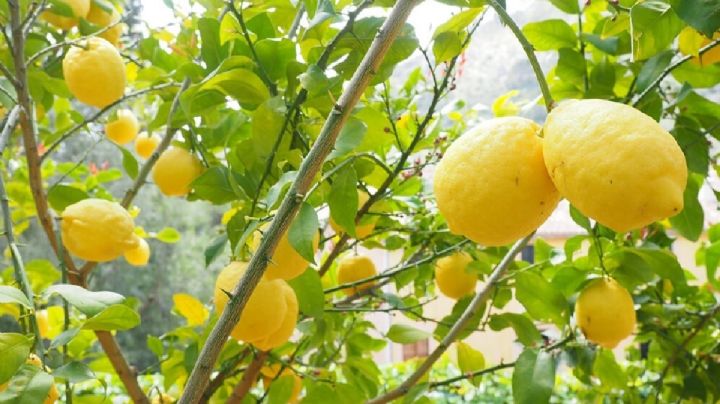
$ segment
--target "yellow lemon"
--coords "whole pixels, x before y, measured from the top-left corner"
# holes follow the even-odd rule
[[[355,228],[357,239],[363,239],[369,236],[373,231],[375,227],[376,222],[376,218],[368,217],[368,215],[365,215],[360,222],[356,224]],[[358,190],[358,209],[362,207],[369,199],[369,195],[365,191]],[[330,220],[330,225],[337,234],[344,233],[344,229],[339,226],[331,217]]]
[[[133,112],[129,110],[118,110],[116,119],[106,124],[105,129],[106,136],[115,143],[119,145],[123,145],[128,143],[135,139],[139,130],[139,124],[137,119]]]
[[[696,65],[703,66],[708,66],[718,62],[720,62],[720,47],[717,46],[705,52],[702,56],[698,55],[698,50],[711,42],[711,39],[702,34],[691,27],[685,27],[680,33],[678,39],[678,47],[681,53],[687,55],[694,55],[690,62]],[[720,38],[720,30],[713,35],[713,40]]]
[[[283,283],[282,290],[282,295],[287,305],[287,311],[279,328],[273,333],[262,339],[251,342],[255,347],[262,351],[268,351],[282,345],[288,341],[292,335],[296,326],[299,313],[299,307],[296,295],[293,289],[287,283]]]
[[[123,96],[125,85],[125,68],[124,63],[117,49],[105,39],[94,37],[70,47],[63,60],[63,74],[69,90],[80,102],[99,108],[103,108],[118,100]]]
[[[148,263],[151,253],[150,248],[146,240],[140,237],[136,236],[138,243],[137,247],[129,249],[124,252],[124,257],[126,261],[130,264],[134,266],[144,266]]]
[[[374,264],[370,258],[366,256],[347,256],[339,261],[337,277],[339,284],[342,284],[354,282],[377,275],[377,270]],[[347,295],[352,295],[360,291],[365,290],[375,285],[376,281],[368,281],[355,286],[343,289],[343,292]]]
[[[151,404],[172,404],[176,402],[175,398],[167,394],[163,393],[159,395],[152,398]]]
[[[593,281],[581,291],[575,305],[575,316],[577,324],[587,339],[606,348],[614,348],[621,341],[631,335],[635,327],[636,317],[632,297],[628,291],[613,279],[598,279]]]
[[[271,383],[277,378],[291,376],[294,382],[292,391],[288,403],[298,403],[298,398],[302,390],[302,379],[293,371],[289,368],[284,368],[280,373],[281,365],[279,364],[271,364],[273,365],[263,367],[260,371],[263,377],[263,382],[266,390],[270,388]],[[279,372],[281,376],[277,376]]]
[[[98,35],[100,37],[105,39],[113,45],[117,46],[123,29],[121,24],[116,24],[120,20],[120,16],[114,8],[109,12],[105,10],[94,2],[92,3],[86,17],[87,21],[102,28],[104,28],[112,24],[116,25]]]
[[[56,402],[59,397],[59,393],[53,381],[53,382],[46,398],[43,402],[43,404],[52,404]],[[26,362],[26,363],[34,366],[42,369],[42,361],[38,356],[34,354],[30,354]],[[6,388],[6,384],[4,387],[0,387],[0,391],[2,391]],[[47,371],[49,369],[44,369]]]
[[[687,178],[686,162],[682,151],[673,137],[650,117],[629,106],[609,101],[589,99],[562,103],[549,114],[544,130],[544,154],[548,172],[560,193],[584,214],[620,233],[643,227],[656,221],[679,213],[683,208],[683,194]]]
[[[278,242],[276,249],[268,265],[264,275],[268,279],[279,279],[290,280],[302,274],[310,263],[307,261],[293,248],[288,239],[287,230]],[[259,234],[253,240],[253,250],[257,249],[262,238]],[[313,239],[313,249],[317,252],[319,240],[319,235],[317,232]]]
[[[134,222],[127,210],[117,203],[101,199],[90,198],[80,201],[65,208],[61,216],[61,234],[63,243],[70,253],[82,259],[89,261],[103,262],[112,260],[120,256],[127,250],[137,247],[138,241],[134,233]]]
[[[516,117],[506,117],[488,120],[460,137],[448,149],[437,167],[434,179],[434,191],[438,208],[447,221],[450,231],[487,246],[505,245],[530,233],[543,223],[553,211],[560,197],[546,171],[543,156],[543,140],[539,137],[540,127],[530,120]]]
[[[262,278],[252,293],[243,310],[239,321],[231,332],[231,336],[238,340],[250,343],[262,341],[280,331],[284,324],[285,319],[291,309],[288,305],[287,291],[284,289],[288,284],[282,279],[269,280]],[[232,293],[248,267],[246,262],[232,262],[220,272],[216,281],[214,292],[214,300],[216,311],[221,314],[229,299],[226,293]]]
[[[193,155],[189,151],[179,147],[172,147],[161,154],[153,169],[153,180],[163,194],[170,196],[185,196],[190,190],[190,184],[202,173],[203,169],[202,165],[198,158]]]
[[[140,133],[135,140],[135,150],[139,156],[146,159],[149,158],[156,149],[159,144],[161,140],[159,136],[155,135],[149,135],[146,133]]]
[[[443,294],[448,297],[456,300],[473,293],[478,279],[475,275],[466,272],[466,268],[473,260],[471,256],[464,252],[458,252],[448,256],[441,258],[436,262],[435,269],[435,280],[438,287]]]
[[[41,14],[41,18],[58,28],[65,30],[68,30],[77,25],[80,18],[86,18],[91,6],[91,0],[59,0],[58,3],[60,3],[70,11],[72,11],[73,17],[61,15],[50,11],[45,11]]]
[[[48,316],[48,312],[45,310],[40,310],[35,313],[35,316],[38,326],[41,337],[46,338],[48,333],[49,325]]]

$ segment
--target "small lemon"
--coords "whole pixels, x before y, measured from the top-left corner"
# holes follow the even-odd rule
[[[250,343],[258,341],[262,344],[266,339],[284,331],[282,330],[286,316],[293,316],[292,307],[288,307],[289,297],[285,287],[289,287],[285,281],[280,279],[270,280],[262,278],[252,293],[243,310],[239,321],[231,333],[232,338]],[[220,272],[216,281],[214,292],[215,309],[219,313],[223,311],[230,297],[224,292],[232,293],[248,267],[246,262],[232,262]]]
[[[86,19],[91,23],[102,28],[104,28],[114,23],[114,26],[98,35],[100,37],[105,39],[115,46],[117,46],[123,29],[121,24],[116,24],[120,20],[120,16],[114,8],[109,12],[104,9],[94,2],[93,1],[88,12]]]
[[[155,135],[149,135],[146,133],[140,133],[135,140],[135,150],[139,156],[145,159],[149,158],[156,149],[159,144],[161,140],[159,136]]]
[[[150,255],[151,253],[150,248],[146,240],[136,235],[138,242],[137,247],[129,249],[124,252],[124,257],[126,261],[130,264],[134,266],[145,266],[149,261]]]
[[[544,154],[548,172],[560,193],[585,215],[618,232],[624,232],[643,227],[656,221],[679,213],[683,208],[683,194],[687,179],[687,169],[684,155],[674,138],[650,117],[629,106],[611,101],[587,99],[563,102],[549,114],[544,130]]]
[[[450,230],[485,246],[498,246],[507,244],[529,234],[544,222],[553,211],[560,198],[546,171],[543,159],[543,140],[539,137],[540,127],[532,121],[517,117],[506,117],[488,120],[460,137],[448,149],[437,167],[433,182],[438,208],[447,221]]]
[[[61,233],[63,243],[70,253],[80,258],[88,261],[103,262],[112,260],[120,256],[127,250],[137,247],[138,241],[134,233],[134,222],[128,211],[117,203],[101,199],[89,198],[78,202],[69,206],[62,212]]]
[[[614,348],[621,341],[631,335],[635,327],[636,319],[633,301],[630,293],[613,279],[597,279],[588,284],[581,292],[575,304],[575,316],[577,324],[587,339],[606,348]]]
[[[35,313],[35,317],[38,325],[39,331],[41,337],[46,338],[48,333],[49,327],[48,314],[47,310],[40,310]]]
[[[286,367],[280,373],[281,365],[279,364],[271,364],[273,365],[263,367],[260,371],[263,377],[263,382],[266,390],[270,388],[271,383],[278,378],[290,376],[294,381],[293,388],[288,402],[293,404],[298,402],[298,398],[302,390],[302,379],[293,371],[290,368]],[[277,376],[279,372],[281,376]]]
[[[436,262],[435,269],[435,280],[438,287],[443,294],[448,297],[456,300],[473,293],[478,279],[475,275],[466,272],[466,268],[473,260],[471,256],[464,252],[458,252],[448,256],[441,258]]]
[[[65,30],[69,30],[78,24],[80,18],[86,18],[91,7],[91,0],[58,0],[57,3],[60,3],[71,11],[72,11],[73,17],[57,14],[50,11],[45,11],[41,14],[41,18],[58,28]]]
[[[287,230],[278,242],[277,246],[264,274],[264,277],[268,279],[280,279],[289,280],[301,275],[310,264],[293,248],[288,239]],[[262,238],[259,234],[253,238],[253,249],[256,250],[259,245]],[[313,240],[313,250],[317,252],[319,240],[319,234],[315,233]]]
[[[104,39],[95,36],[70,47],[63,60],[63,74],[69,90],[78,100],[88,105],[100,108],[106,107],[123,96],[125,85],[125,65],[117,49],[110,43]]]
[[[363,239],[371,235],[375,227],[377,219],[369,217],[366,214],[357,225],[356,223],[355,230],[357,239]],[[360,208],[369,200],[369,196],[365,191],[358,190],[358,208]],[[338,225],[331,217],[330,219],[330,225],[334,231],[338,234],[345,232],[343,228]]]
[[[116,119],[106,124],[105,129],[106,136],[115,143],[119,145],[123,145],[128,143],[135,139],[139,130],[139,124],[137,119],[133,112],[129,110],[118,110]]]
[[[44,401],[43,400],[43,404],[52,404],[56,402],[59,397],[59,393],[55,385],[53,379],[53,384],[52,384]],[[26,363],[34,366],[42,369],[42,361],[38,356],[34,354],[30,354],[26,361]],[[8,385],[0,386],[0,392],[4,390]],[[44,369],[47,371],[49,369]]]
[[[354,282],[377,275],[377,270],[374,264],[370,258],[366,256],[349,256],[340,260],[338,264],[338,271],[337,275],[338,283],[342,284]],[[352,295],[376,285],[376,281],[369,281],[352,287],[342,289],[346,295]]]
[[[287,283],[283,283],[282,289],[282,293],[287,305],[287,311],[279,328],[273,333],[262,339],[251,342],[256,348],[262,351],[267,351],[280,346],[287,342],[292,335],[296,327],[299,313],[299,306],[295,292]]]
[[[175,398],[167,394],[163,393],[159,395],[152,398],[151,404],[172,404],[176,402]]]
[[[202,165],[198,158],[185,149],[178,147],[172,147],[161,154],[153,169],[153,180],[163,194],[170,196],[183,196],[190,192],[190,184],[202,173],[203,169]]]

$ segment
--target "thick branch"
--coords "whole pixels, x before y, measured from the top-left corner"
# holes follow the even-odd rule
[[[514,244],[511,248],[497,265],[489,277],[483,289],[478,293],[474,297],[462,315],[454,325],[436,348],[418,367],[415,372],[398,387],[384,394],[369,401],[368,404],[377,404],[389,402],[406,394],[424,375],[450,346],[471,320],[478,312],[490,293],[495,287],[497,282],[507,270],[517,254],[522,250],[535,233],[532,233]]]
[[[107,331],[96,331],[95,334],[101,346],[114,368],[118,376],[122,381],[131,399],[137,404],[148,404],[149,400],[137,382],[137,374],[130,366],[125,359],[120,348],[112,334]]]
[[[416,4],[416,0],[399,0],[378,33],[371,46],[344,92],[328,117],[318,138],[301,165],[296,179],[285,197],[276,215],[253,256],[242,279],[233,291],[232,296],[207,340],[188,380],[185,391],[180,400],[181,404],[195,403],[200,397],[220,351],[233,327],[237,324],[241,313],[250,295],[264,273],[268,260],[272,256],[281,235],[285,233],[300,207],[314,179],[334,145],[338,135],[389,49],[402,28],[409,14]]]
[[[231,395],[226,402],[228,404],[240,404],[254,384],[259,374],[261,369],[267,358],[269,353],[266,351],[258,353],[245,371],[242,378],[233,390]]]

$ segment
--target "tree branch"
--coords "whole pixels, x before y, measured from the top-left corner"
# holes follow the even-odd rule
[[[229,365],[223,367],[217,375],[210,381],[201,398],[200,403],[207,403],[213,395],[224,383],[227,378],[232,375],[236,367],[251,353],[251,347],[246,347],[243,351],[234,358]]]
[[[235,288],[227,305],[205,343],[187,383],[185,391],[180,400],[180,404],[196,403],[204,389],[217,357],[231,330],[237,323],[244,307],[252,292],[262,276],[282,234],[285,233],[303,202],[304,198],[314,179],[334,145],[338,135],[393,42],[400,32],[409,14],[416,4],[418,0],[399,0],[393,8],[370,47],[348,85],[327,119],[316,141],[301,165],[296,179],[287,193],[274,218],[250,261],[243,277]]]
[[[269,354],[266,350],[258,353],[245,371],[239,383],[235,387],[231,395],[226,402],[228,404],[240,404],[254,384],[263,365]]]
[[[404,395],[416,384],[450,346],[471,320],[477,313],[498,281],[508,269],[516,256],[525,246],[535,233],[533,233],[516,242],[497,265],[489,277],[483,289],[475,295],[462,315],[449,331],[436,348],[418,367],[413,374],[396,388],[369,401],[368,404],[375,404],[386,403]]]

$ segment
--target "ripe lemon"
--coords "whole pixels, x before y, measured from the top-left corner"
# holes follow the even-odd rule
[[[103,262],[112,260],[120,256],[127,250],[137,247],[138,241],[134,233],[134,223],[130,213],[117,203],[101,199],[90,198],[78,202],[69,206],[62,212],[61,233],[63,243],[70,253],[80,258],[88,261]]]
[[[458,252],[448,256],[441,258],[436,262],[435,269],[435,280],[438,287],[443,294],[448,297],[456,300],[473,293],[478,279],[475,275],[466,272],[466,268],[473,260],[471,256],[464,252]]]
[[[369,236],[374,230],[377,219],[365,215],[360,222],[356,224],[355,229],[357,239],[363,239]],[[360,208],[369,200],[369,196],[365,191],[358,190],[358,208]],[[345,233],[344,229],[337,224],[331,217],[329,222],[331,227],[336,233],[336,234]]]
[[[48,314],[47,310],[40,310],[35,313],[35,317],[38,325],[40,336],[44,338],[47,338],[49,327]]]
[[[255,347],[262,351],[268,351],[282,345],[288,341],[292,335],[296,326],[299,313],[299,307],[296,295],[293,289],[287,283],[283,282],[282,295],[286,302],[287,306],[287,311],[279,328],[273,333],[262,339],[251,342]]]
[[[130,264],[134,266],[144,266],[148,263],[151,253],[150,248],[146,240],[140,237],[136,236],[138,243],[137,247],[129,249],[124,252],[124,257],[126,261]]]
[[[163,393],[159,394],[161,395],[156,396],[152,399],[151,404],[172,404],[176,402],[175,398],[167,394]]]
[[[172,147],[161,154],[153,169],[153,180],[163,194],[170,196],[185,196],[190,190],[190,184],[202,173],[203,169],[202,165],[198,158],[185,149],[177,147]]]
[[[116,119],[106,124],[105,129],[106,136],[115,143],[119,145],[123,145],[128,143],[135,139],[139,130],[139,124],[137,119],[133,112],[129,110],[118,110]]]
[[[691,27],[685,27],[680,33],[678,41],[678,47],[682,54],[687,55],[696,55],[689,61],[694,64],[701,66],[708,66],[720,62],[720,47],[717,46],[707,51],[701,56],[697,54],[699,49],[709,44],[712,40]],[[713,35],[713,40],[720,38],[720,30]]]
[[[340,260],[338,264],[338,271],[337,278],[339,284],[354,282],[377,275],[377,270],[371,259],[365,256],[349,256]],[[375,285],[376,281],[370,281],[355,286],[343,289],[343,292],[347,295],[352,295],[360,291],[365,290]]]
[[[57,3],[62,3],[70,9],[74,16],[72,17],[57,14],[50,11],[45,11],[41,14],[41,18],[56,27],[65,30],[69,30],[78,24],[80,18],[86,18],[91,7],[91,0],[58,0]]]
[[[239,321],[231,333],[232,337],[238,340],[252,343],[256,341],[262,341],[280,330],[284,323],[285,318],[292,309],[288,307],[287,291],[283,288],[288,285],[283,279],[269,280],[263,278],[254,290],[244,308]],[[220,272],[215,284],[214,295],[215,307],[218,313],[222,312],[229,299],[225,292],[232,293],[248,267],[246,262],[232,262]]]
[[[434,179],[434,190],[438,208],[447,221],[450,230],[485,246],[498,246],[507,244],[530,233],[544,222],[553,211],[560,198],[546,171],[543,159],[542,140],[539,136],[540,127],[530,120],[516,117],[504,117],[486,121],[457,139],[448,149],[437,167]]]
[[[146,133],[140,133],[135,140],[135,150],[139,156],[146,159],[150,157],[155,150],[159,144],[161,140],[159,136],[155,135],[149,135]]]
[[[549,114],[544,130],[544,154],[548,172],[560,193],[584,214],[619,232],[624,232],[648,225],[656,221],[679,213],[683,208],[683,194],[687,178],[687,169],[684,155],[674,138],[650,117],[631,107],[610,101],[589,99],[562,103]]]
[[[102,108],[118,100],[123,96],[125,85],[125,68],[124,63],[117,49],[105,39],[94,37],[81,42],[75,46],[71,46],[63,60],[63,74],[69,90],[79,101],[95,107]]]
[[[276,249],[269,263],[265,272],[264,277],[268,279],[279,279],[290,280],[302,274],[310,263],[303,258],[292,246],[289,242],[287,232],[285,232],[278,242]],[[262,238],[259,234],[253,238],[253,249],[256,250],[259,245]],[[317,232],[313,239],[313,249],[317,252],[319,240],[319,235]]]
[[[271,364],[273,365],[263,367],[260,371],[263,377],[263,382],[266,390],[270,388],[271,383],[277,378],[289,376],[293,378],[294,382],[292,391],[288,403],[298,403],[298,398],[302,390],[302,379],[293,371],[289,368],[284,368],[280,373],[281,365],[279,364]],[[279,372],[281,376],[277,376]]]
[[[98,35],[100,37],[105,39],[115,46],[117,46],[123,29],[121,24],[115,24],[117,22],[120,20],[120,16],[114,8],[109,12],[105,10],[94,2],[92,3],[86,17],[87,21],[102,28],[104,28],[112,24],[116,25]]]
[[[598,279],[593,281],[581,291],[575,305],[575,316],[577,324],[587,339],[606,348],[614,348],[622,340],[631,335],[635,327],[636,317],[632,297],[628,291],[613,279]]]

